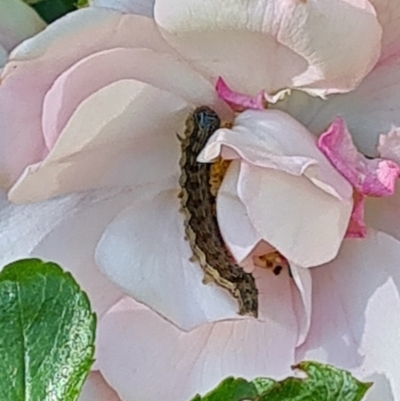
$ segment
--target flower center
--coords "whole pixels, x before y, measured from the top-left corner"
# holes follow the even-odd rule
[[[266,254],[259,256],[253,258],[255,265],[262,268],[271,269],[275,275],[279,275],[284,268],[289,269],[289,265],[287,259],[277,251],[273,251]]]

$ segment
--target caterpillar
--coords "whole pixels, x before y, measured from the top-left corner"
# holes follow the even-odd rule
[[[193,254],[192,260],[198,261],[205,274],[204,283],[212,282],[229,291],[238,302],[239,306],[239,314],[257,317],[258,313],[258,292],[253,276],[243,271],[241,267],[234,262],[225,245],[219,229],[215,211],[216,201],[209,184],[211,164],[197,162],[198,156],[210,137],[220,126],[221,122],[216,112],[206,106],[202,106],[195,109],[187,118],[185,131],[183,137],[177,136],[181,142],[181,157],[180,161],[181,173],[179,181],[181,189],[180,195],[181,201],[181,209],[185,217],[185,235],[190,244]]]

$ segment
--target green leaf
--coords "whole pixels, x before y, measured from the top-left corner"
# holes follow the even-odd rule
[[[243,379],[239,378],[228,377],[215,389],[202,398],[198,394],[190,401],[236,401],[255,400],[259,394],[256,385]]]
[[[26,259],[7,265],[0,274],[0,400],[15,401],[75,401],[93,362],[96,317],[91,311],[88,297],[81,290],[70,274],[63,272],[59,266],[53,263],[45,263],[37,259]]]
[[[203,397],[198,395],[190,401],[360,401],[370,387],[372,383],[363,383],[353,378],[349,372],[335,368],[335,367],[314,362],[302,362],[294,367],[306,373],[307,377],[303,378],[295,378],[291,377],[281,381],[275,381],[271,379],[262,378],[258,378],[250,382],[240,378],[227,378],[215,389]]]
[[[25,2],[32,6],[41,17],[48,23],[50,23],[68,13],[77,9],[76,0],[25,0]]]

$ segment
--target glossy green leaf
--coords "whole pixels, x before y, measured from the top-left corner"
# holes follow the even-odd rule
[[[295,367],[307,374],[305,378],[291,377],[281,381],[275,381],[271,379],[263,378],[258,378],[252,381],[248,381],[244,379],[231,377],[226,379],[215,389],[203,397],[198,395],[191,401],[361,401],[367,391],[372,383],[363,383],[354,378],[349,372],[335,368],[335,367],[314,362],[303,362]]]
[[[27,259],[7,265],[0,274],[0,400],[15,401],[75,401],[93,362],[96,318],[91,311],[88,297],[81,290],[70,274],[65,272],[56,264],[43,262],[37,259]]]

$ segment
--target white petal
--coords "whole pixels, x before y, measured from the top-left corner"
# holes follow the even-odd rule
[[[247,214],[247,211],[245,206],[237,195],[237,183],[240,166],[239,161],[233,161],[227,171],[220,188],[218,192],[217,201],[217,217],[220,230],[226,244],[234,257],[238,262],[242,262],[250,253],[262,239],[261,235],[254,228]]]
[[[101,274],[94,260],[94,251],[100,237],[110,221],[135,198],[135,194],[130,191],[100,191],[93,193],[75,194],[38,203],[18,206],[8,203],[3,195],[0,212],[0,243],[1,267],[17,259],[29,257],[37,257],[58,263],[66,270],[71,272],[89,296],[93,309],[100,315],[121,297],[122,292]]]
[[[121,213],[107,229],[98,246],[96,253],[96,259],[102,270],[110,280],[122,288],[135,299],[146,304],[185,330],[210,321],[232,318],[239,318],[237,303],[229,293],[212,283],[206,285],[202,283],[204,274],[199,264],[190,262],[189,259],[192,255],[189,243],[184,240],[184,218],[178,211],[180,206],[176,191],[169,191],[160,194],[152,199],[134,202],[130,208]]]
[[[335,92],[341,92],[353,89],[370,70],[377,60],[380,52],[381,29],[372,6],[368,1],[361,0],[339,1],[323,0],[306,2],[273,0],[267,2],[259,0],[239,2],[235,0],[224,1],[224,6],[214,0],[158,0],[155,5],[155,18],[165,38],[188,60],[215,80],[221,75],[233,90],[254,96],[263,88],[271,95],[285,88],[299,87],[319,95]]]
[[[305,177],[293,176],[284,172],[253,166],[242,162],[239,192],[239,196],[247,208],[248,214],[254,227],[262,236],[265,241],[273,246],[290,261],[302,267],[312,267],[333,259],[337,254],[347,228],[352,208],[352,200],[339,200],[316,187]]]
[[[368,400],[397,400],[400,396],[400,386],[398,368],[398,357],[400,353],[400,294],[399,290],[400,278],[399,262],[400,258],[400,243],[386,234],[371,231],[367,238],[362,240],[346,240],[340,253],[334,261],[327,265],[312,269],[313,291],[313,314],[309,335],[304,345],[299,349],[298,360],[314,359],[350,370],[358,377],[365,380],[378,378],[378,389],[374,390]],[[391,391],[386,387],[390,383]],[[389,396],[392,390],[394,397]]]
[[[82,389],[82,391],[77,401],[121,401],[115,391],[107,384],[102,376],[99,372],[91,372],[88,377]]]
[[[90,0],[90,6],[109,8],[117,10],[126,13],[130,13],[142,15],[149,17],[153,17],[154,11],[153,12],[155,0]]]
[[[46,24],[38,15],[35,11],[21,0],[6,0],[0,2],[0,43],[7,51],[11,51],[13,48],[24,40],[34,35],[45,28]]]
[[[397,183],[395,193],[393,196],[382,198],[376,198],[368,197],[365,201],[365,219],[367,226],[391,235],[400,241],[400,185]]]
[[[377,66],[364,80],[357,89],[347,94],[329,96],[325,101],[307,96],[299,92],[294,92],[283,101],[274,106],[284,110],[297,119],[314,133],[318,135],[325,131],[335,117],[339,116],[344,119],[358,149],[363,153],[369,156],[377,156],[377,148],[379,135],[388,133],[394,126],[400,126],[400,69],[400,58],[392,57],[386,62]]]
[[[289,276],[282,274],[276,277],[265,271],[259,271],[257,281],[260,285],[260,291],[263,321],[253,319],[204,325],[188,333],[184,333],[148,309],[126,299],[110,311],[99,323],[98,346],[98,360],[101,371],[107,380],[119,393],[122,399],[129,401],[141,400],[156,401],[161,399],[179,401],[188,401],[198,392],[203,394],[216,386],[222,379],[232,375],[250,379],[261,376],[283,377],[288,375],[297,338],[296,323],[292,309]]]
[[[231,114],[226,104],[219,99],[213,85],[175,56],[148,49],[138,49],[116,48],[91,54],[64,71],[55,81],[52,87],[45,96],[43,107],[43,129],[47,147],[51,149],[77,107],[86,99],[102,88],[118,81],[130,79],[142,82],[171,93],[186,100],[190,105],[202,105],[207,104],[218,112],[222,118],[229,118]],[[154,118],[153,111],[149,109],[148,113]],[[153,106],[156,112],[157,107]]]
[[[237,117],[234,125],[231,129],[225,128],[218,130],[209,140],[199,157],[199,161],[211,162],[221,154],[224,159],[236,158],[240,157],[249,163],[257,166],[284,171],[293,175],[299,175],[303,174],[311,180],[315,185],[339,199],[347,199],[352,196],[352,186],[338,172],[318,148],[315,137],[304,127],[289,115],[277,110],[247,110]]]
[[[69,14],[53,23],[44,31],[20,45],[11,55],[12,60],[4,68],[1,78],[0,105],[0,129],[1,133],[0,158],[0,184],[5,188],[9,189],[27,165],[41,161],[48,151],[43,140],[42,119],[43,99],[55,80],[62,72],[81,59],[98,51],[120,47],[132,48],[139,47],[149,48],[162,52],[168,52],[172,49],[160,36],[153,20],[135,15],[124,15],[110,10],[91,8],[86,8]]]
[[[383,29],[382,48],[380,58],[380,62],[384,62],[393,56],[399,55],[400,47],[400,26],[399,22],[400,16],[400,3],[396,0],[370,0],[376,10],[379,21]]]
[[[311,270],[302,268],[291,263],[290,268],[296,287],[299,293],[301,299],[302,313],[298,310],[298,315],[300,316],[299,323],[300,330],[299,331],[299,338],[297,346],[303,344],[307,337],[310,328],[312,315],[312,281]]]
[[[186,102],[176,96],[143,83],[132,80],[122,80],[105,87],[84,101],[75,112],[50,153],[43,163],[28,167],[20,179],[9,192],[9,198],[14,202],[35,201],[65,193],[102,187],[133,186],[158,182],[162,185],[172,176],[178,172],[178,165],[180,146],[174,131],[182,128],[189,110]],[[149,103],[153,108],[149,117]]]

